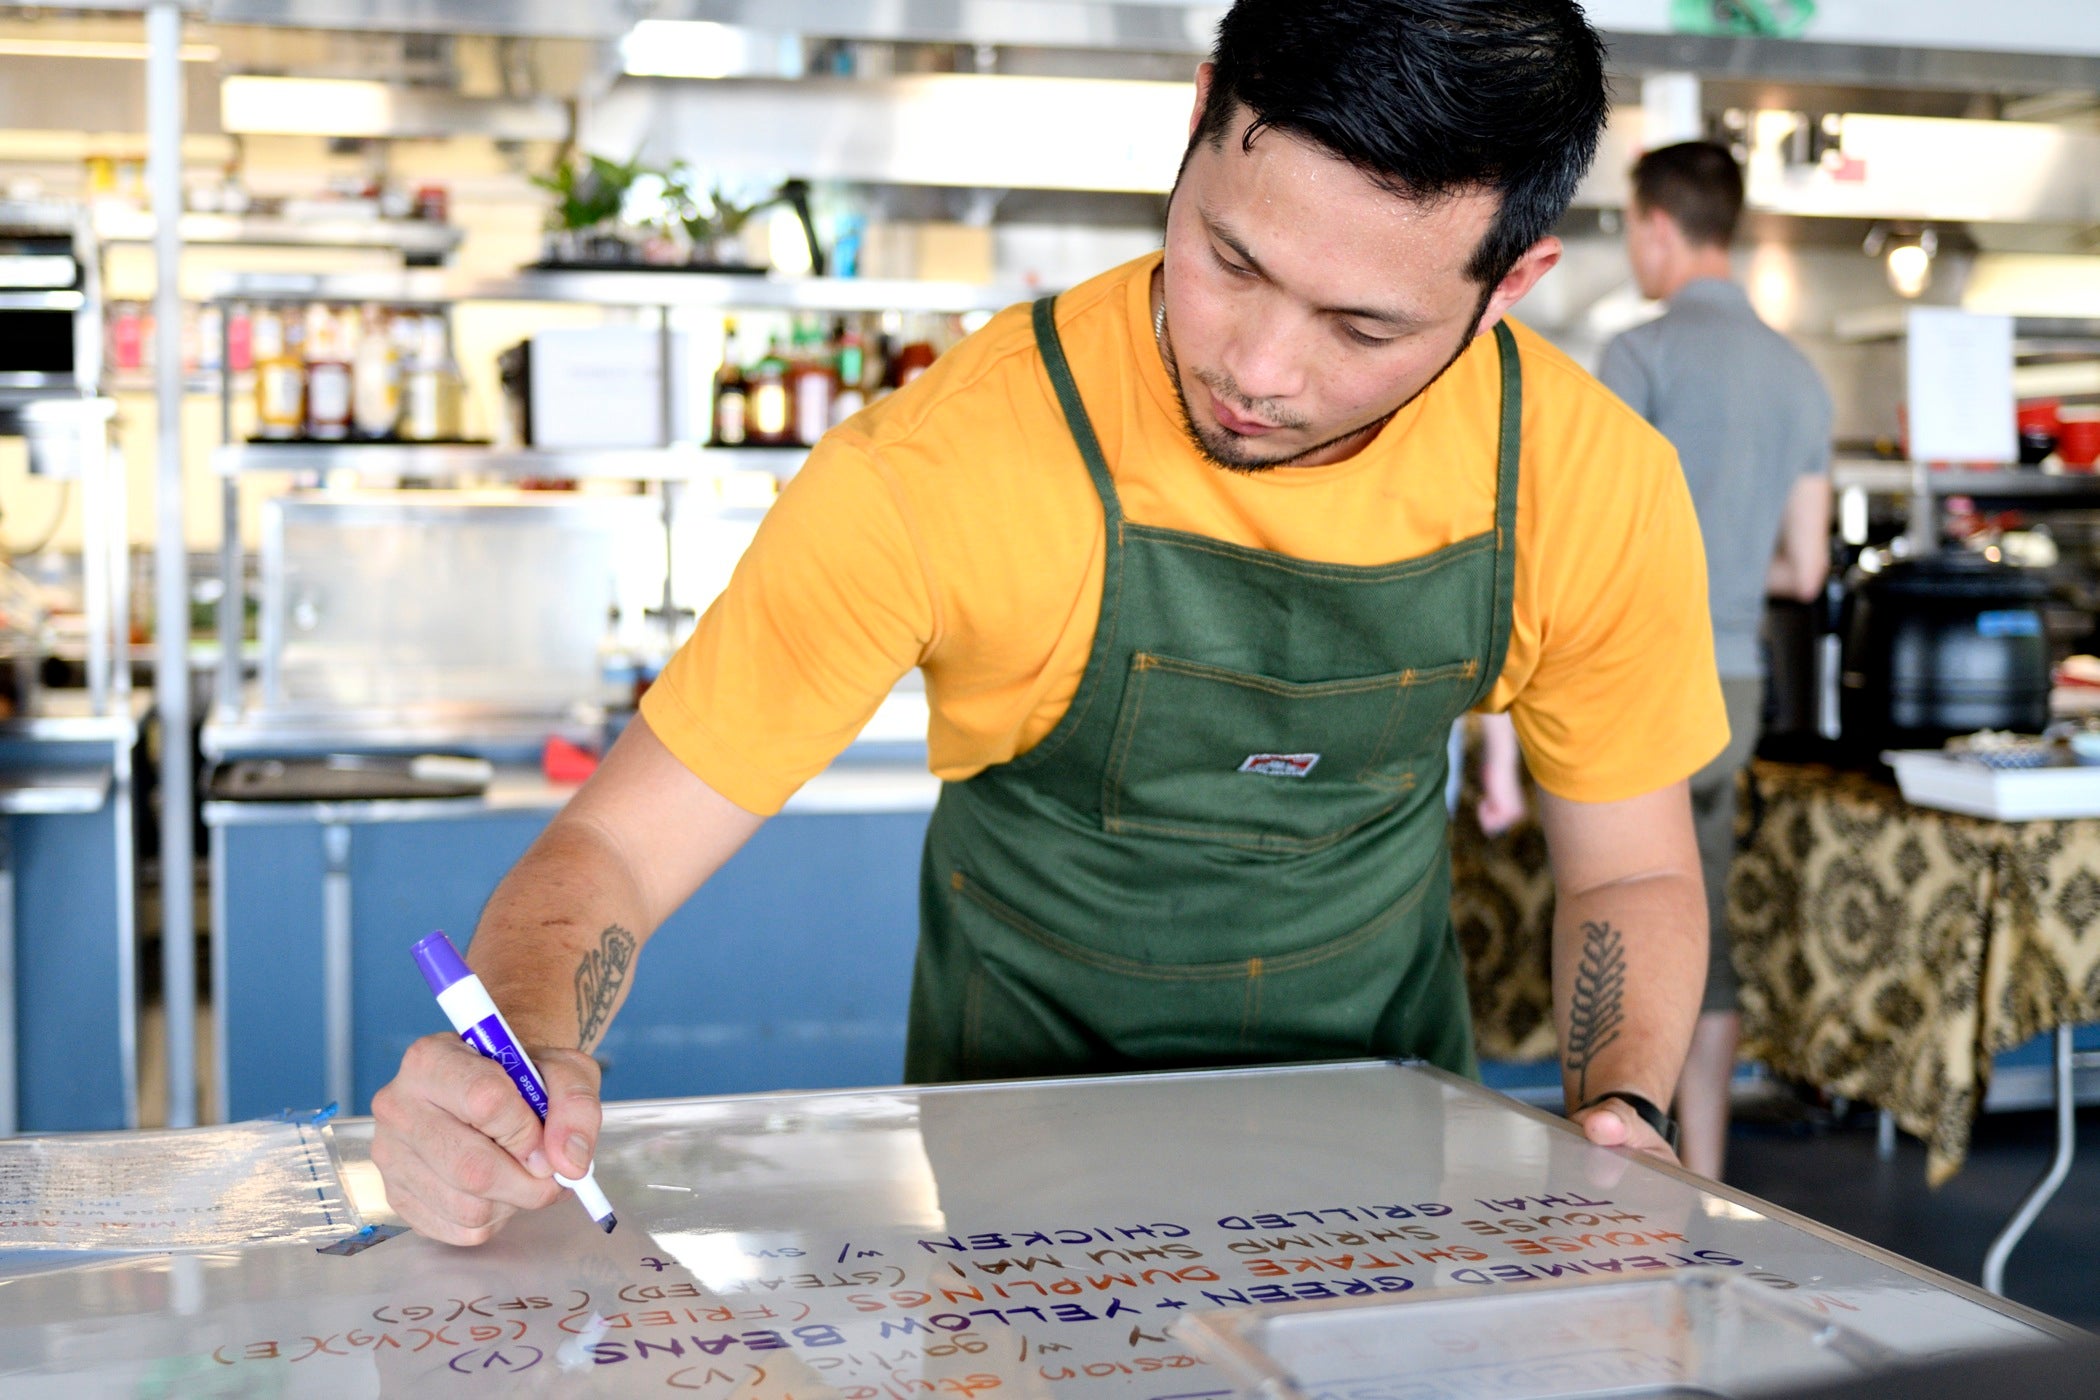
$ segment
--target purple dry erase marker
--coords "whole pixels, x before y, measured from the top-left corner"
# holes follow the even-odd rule
[[[443,1011],[464,1040],[482,1055],[504,1069],[535,1114],[544,1122],[550,1103],[540,1074],[476,975],[472,973],[445,933],[438,931],[417,942],[412,954]],[[554,1180],[572,1191],[607,1234],[618,1224],[611,1205],[594,1180],[594,1168],[588,1168],[582,1177],[574,1179],[556,1175]]]

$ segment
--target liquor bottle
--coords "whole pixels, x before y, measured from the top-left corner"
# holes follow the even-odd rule
[[[305,358],[306,380],[306,433],[315,440],[336,441],[348,437],[351,413],[352,367],[342,342],[348,327],[329,307],[317,304],[309,309]]]
[[[609,716],[633,709],[636,703],[636,660],[626,641],[620,609],[616,603],[609,607],[606,629],[600,640],[598,651],[599,675],[599,703]]]
[[[831,360],[819,325],[807,323],[797,326],[794,338],[794,352],[789,371],[789,382],[793,421],[791,439],[804,446],[813,446],[830,426],[832,404],[837,385]]]
[[[144,349],[146,341],[142,308],[134,302],[118,302],[113,304],[109,328],[110,357],[112,368],[121,371],[136,371],[144,367]]]
[[[251,370],[255,363],[253,342],[254,314],[246,305],[236,303],[228,309],[225,322],[225,371],[233,373],[242,373]]]
[[[936,357],[936,353],[930,341],[921,339],[906,343],[898,351],[893,364],[893,371],[896,387],[901,388],[908,386],[929,368]]]
[[[742,446],[748,439],[749,390],[740,362],[735,323],[731,321],[726,324],[724,361],[715,378],[712,441],[719,446]]]
[[[287,313],[266,307],[256,310],[252,320],[251,345],[255,378],[254,386],[258,437],[282,440],[299,437],[305,422],[305,365],[293,349],[286,323]]]
[[[378,305],[368,305],[364,311],[352,362],[352,426],[359,439],[383,440],[394,436],[401,412],[401,368],[388,322]]]
[[[748,394],[749,416],[747,439],[754,444],[781,445],[792,441],[786,363],[776,337],[768,343],[766,354],[752,367]]]
[[[839,347],[837,365],[839,388],[832,404],[831,419],[833,425],[843,422],[864,407],[866,402],[865,380],[867,368],[865,348],[858,328],[848,326],[842,317],[836,328]]]
[[[198,371],[209,373],[223,370],[227,336],[225,310],[219,303],[206,303],[198,308],[196,318],[196,338],[194,366]]]
[[[871,402],[878,401],[894,391],[896,387],[894,376],[899,333],[902,327],[902,314],[894,311],[885,311],[877,321],[874,335],[867,348],[867,371],[868,397]]]
[[[441,314],[431,313],[420,317],[415,350],[404,374],[401,435],[405,440],[431,442],[456,438],[459,434],[459,375],[450,357],[445,320]]]

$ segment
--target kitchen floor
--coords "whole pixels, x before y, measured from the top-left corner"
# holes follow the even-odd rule
[[[1936,1192],[1926,1184],[1924,1146],[1900,1133],[1896,1154],[1886,1162],[1877,1157],[1874,1113],[1857,1109],[1840,1121],[1779,1096],[1740,1104],[1731,1137],[1727,1178],[1739,1189],[1971,1283],[1979,1283],[1986,1250],[2025,1194],[2047,1169],[2055,1144],[2053,1111],[1988,1113],[1977,1123],[1966,1167]],[[2006,1270],[2006,1291],[2010,1299],[2088,1329],[2100,1330],[2100,1291],[2093,1287],[2094,1242],[2100,1241],[2100,1107],[2079,1112],[2080,1150],[2068,1178],[2012,1255]]]

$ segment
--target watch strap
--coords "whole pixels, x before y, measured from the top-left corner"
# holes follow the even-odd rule
[[[1650,1099],[1633,1091],[1615,1090],[1594,1096],[1579,1106],[1578,1112],[1590,1110],[1608,1099],[1618,1099],[1632,1109],[1637,1116],[1661,1137],[1674,1153],[1678,1148],[1678,1125],[1673,1117]]]

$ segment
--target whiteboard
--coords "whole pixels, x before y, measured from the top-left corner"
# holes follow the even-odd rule
[[[1171,1328],[1184,1313],[1311,1300],[1448,1296],[1448,1291],[1716,1270],[1751,1281],[1910,1360],[2075,1333],[2060,1324],[1734,1193],[1585,1142],[1568,1125],[1437,1070],[1371,1061],[1339,1065],[841,1093],[808,1093],[610,1106],[596,1171],[621,1220],[607,1237],[567,1198],[470,1251],[404,1235],[351,1257],[319,1256],[310,1243],[132,1260],[0,1281],[0,1388],[10,1397],[158,1394],[350,1396],[692,1395],[747,1400],[1216,1400],[1230,1383]],[[337,1130],[352,1196],[377,1201],[364,1121]]]

